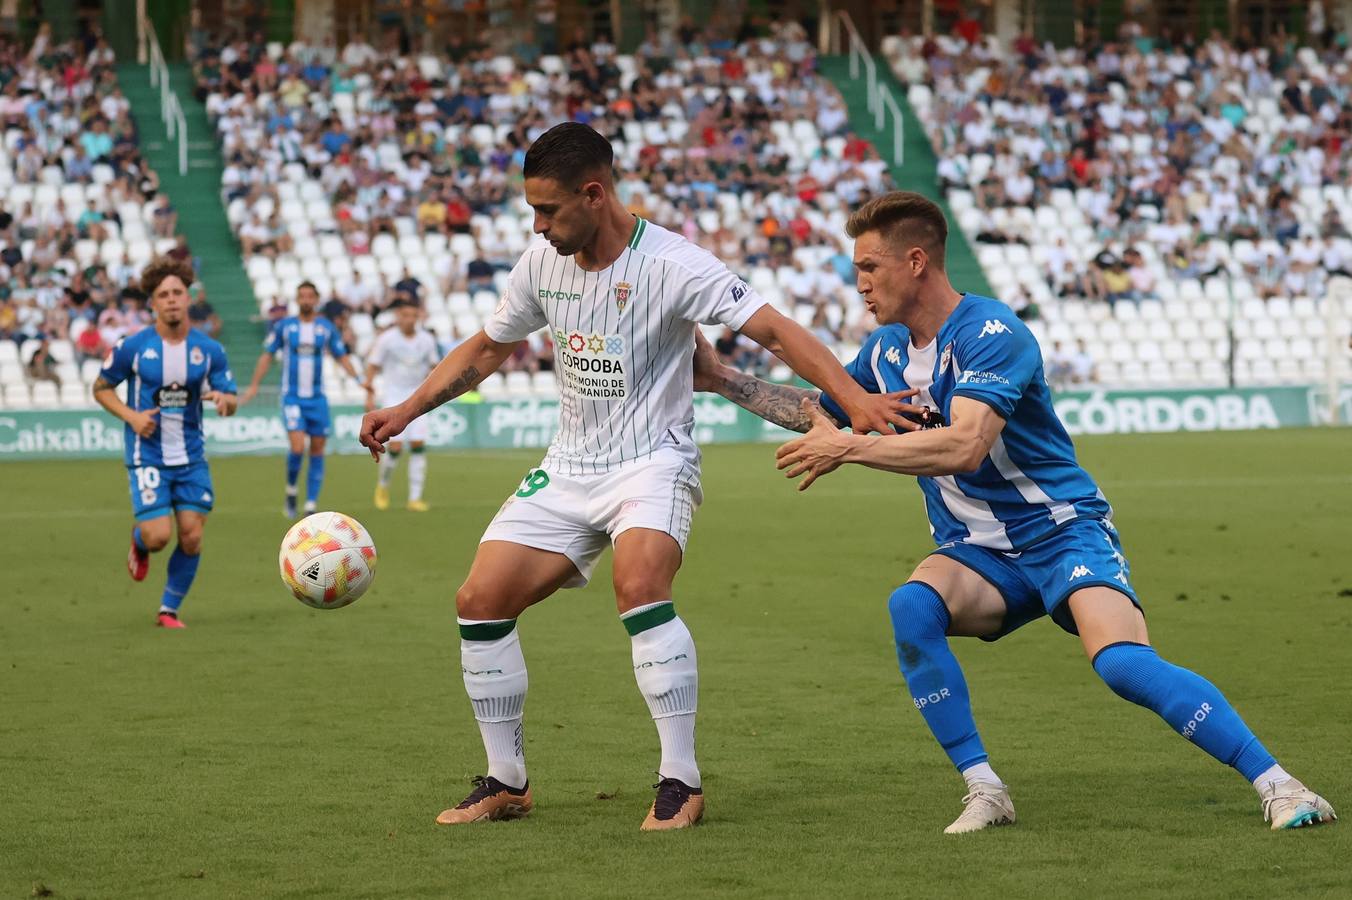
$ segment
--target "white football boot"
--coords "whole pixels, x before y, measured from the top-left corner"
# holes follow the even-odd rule
[[[959,817],[944,830],[944,834],[960,834],[978,831],[994,826],[1009,825],[1015,823],[1015,811],[1006,785],[977,782],[971,786],[969,792],[962,798],[965,808]]]
[[[1337,817],[1331,805],[1324,799],[1308,789],[1300,782],[1293,778],[1274,784],[1265,784],[1261,794],[1264,819],[1270,823],[1273,830],[1295,828],[1335,821]]]

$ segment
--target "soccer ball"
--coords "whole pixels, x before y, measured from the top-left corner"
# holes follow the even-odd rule
[[[294,524],[283,539],[279,556],[281,579],[299,601],[315,609],[336,609],[350,604],[362,596],[373,580],[377,557],[373,541],[364,527],[352,517],[336,512],[320,512],[308,516]]]

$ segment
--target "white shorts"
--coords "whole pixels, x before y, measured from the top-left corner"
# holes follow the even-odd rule
[[[480,541],[504,541],[566,555],[581,573],[564,587],[582,587],[588,582],[601,554],[622,532],[635,527],[661,531],[673,537],[684,552],[695,509],[703,502],[698,472],[673,449],[661,449],[645,460],[632,462],[605,474],[565,475],[540,469],[530,470],[514,494],[507,499],[486,530]]]

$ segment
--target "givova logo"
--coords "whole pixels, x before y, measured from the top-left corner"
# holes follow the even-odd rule
[[[538,297],[543,300],[557,300],[580,301],[583,295],[579,293],[564,291],[555,291],[542,288],[538,290]]]
[[[679,660],[688,658],[687,654],[680,653],[672,657],[666,659],[658,660],[645,661],[634,666],[635,670],[644,669],[667,664]]]

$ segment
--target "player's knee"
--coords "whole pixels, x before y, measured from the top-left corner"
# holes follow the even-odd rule
[[[178,537],[178,547],[186,554],[190,556],[200,555],[202,539],[202,533],[201,529],[193,529],[191,530],[180,530]]]
[[[949,621],[949,614],[944,602],[936,590],[923,582],[911,581],[903,585],[891,594],[887,605],[896,637],[934,637],[944,635]]]
[[[636,573],[617,574],[614,579],[614,589],[618,610],[623,613],[636,607],[671,599],[671,585],[661,578],[655,578],[647,572],[634,572]]]
[[[157,552],[165,548],[169,542],[170,534],[168,527],[161,527],[152,525],[142,524],[140,527],[142,544],[151,552]]]
[[[473,581],[467,581],[457,590],[456,597],[457,615],[461,618],[473,620],[492,620],[504,618],[503,604],[501,596],[498,592],[491,589],[484,589]]]

